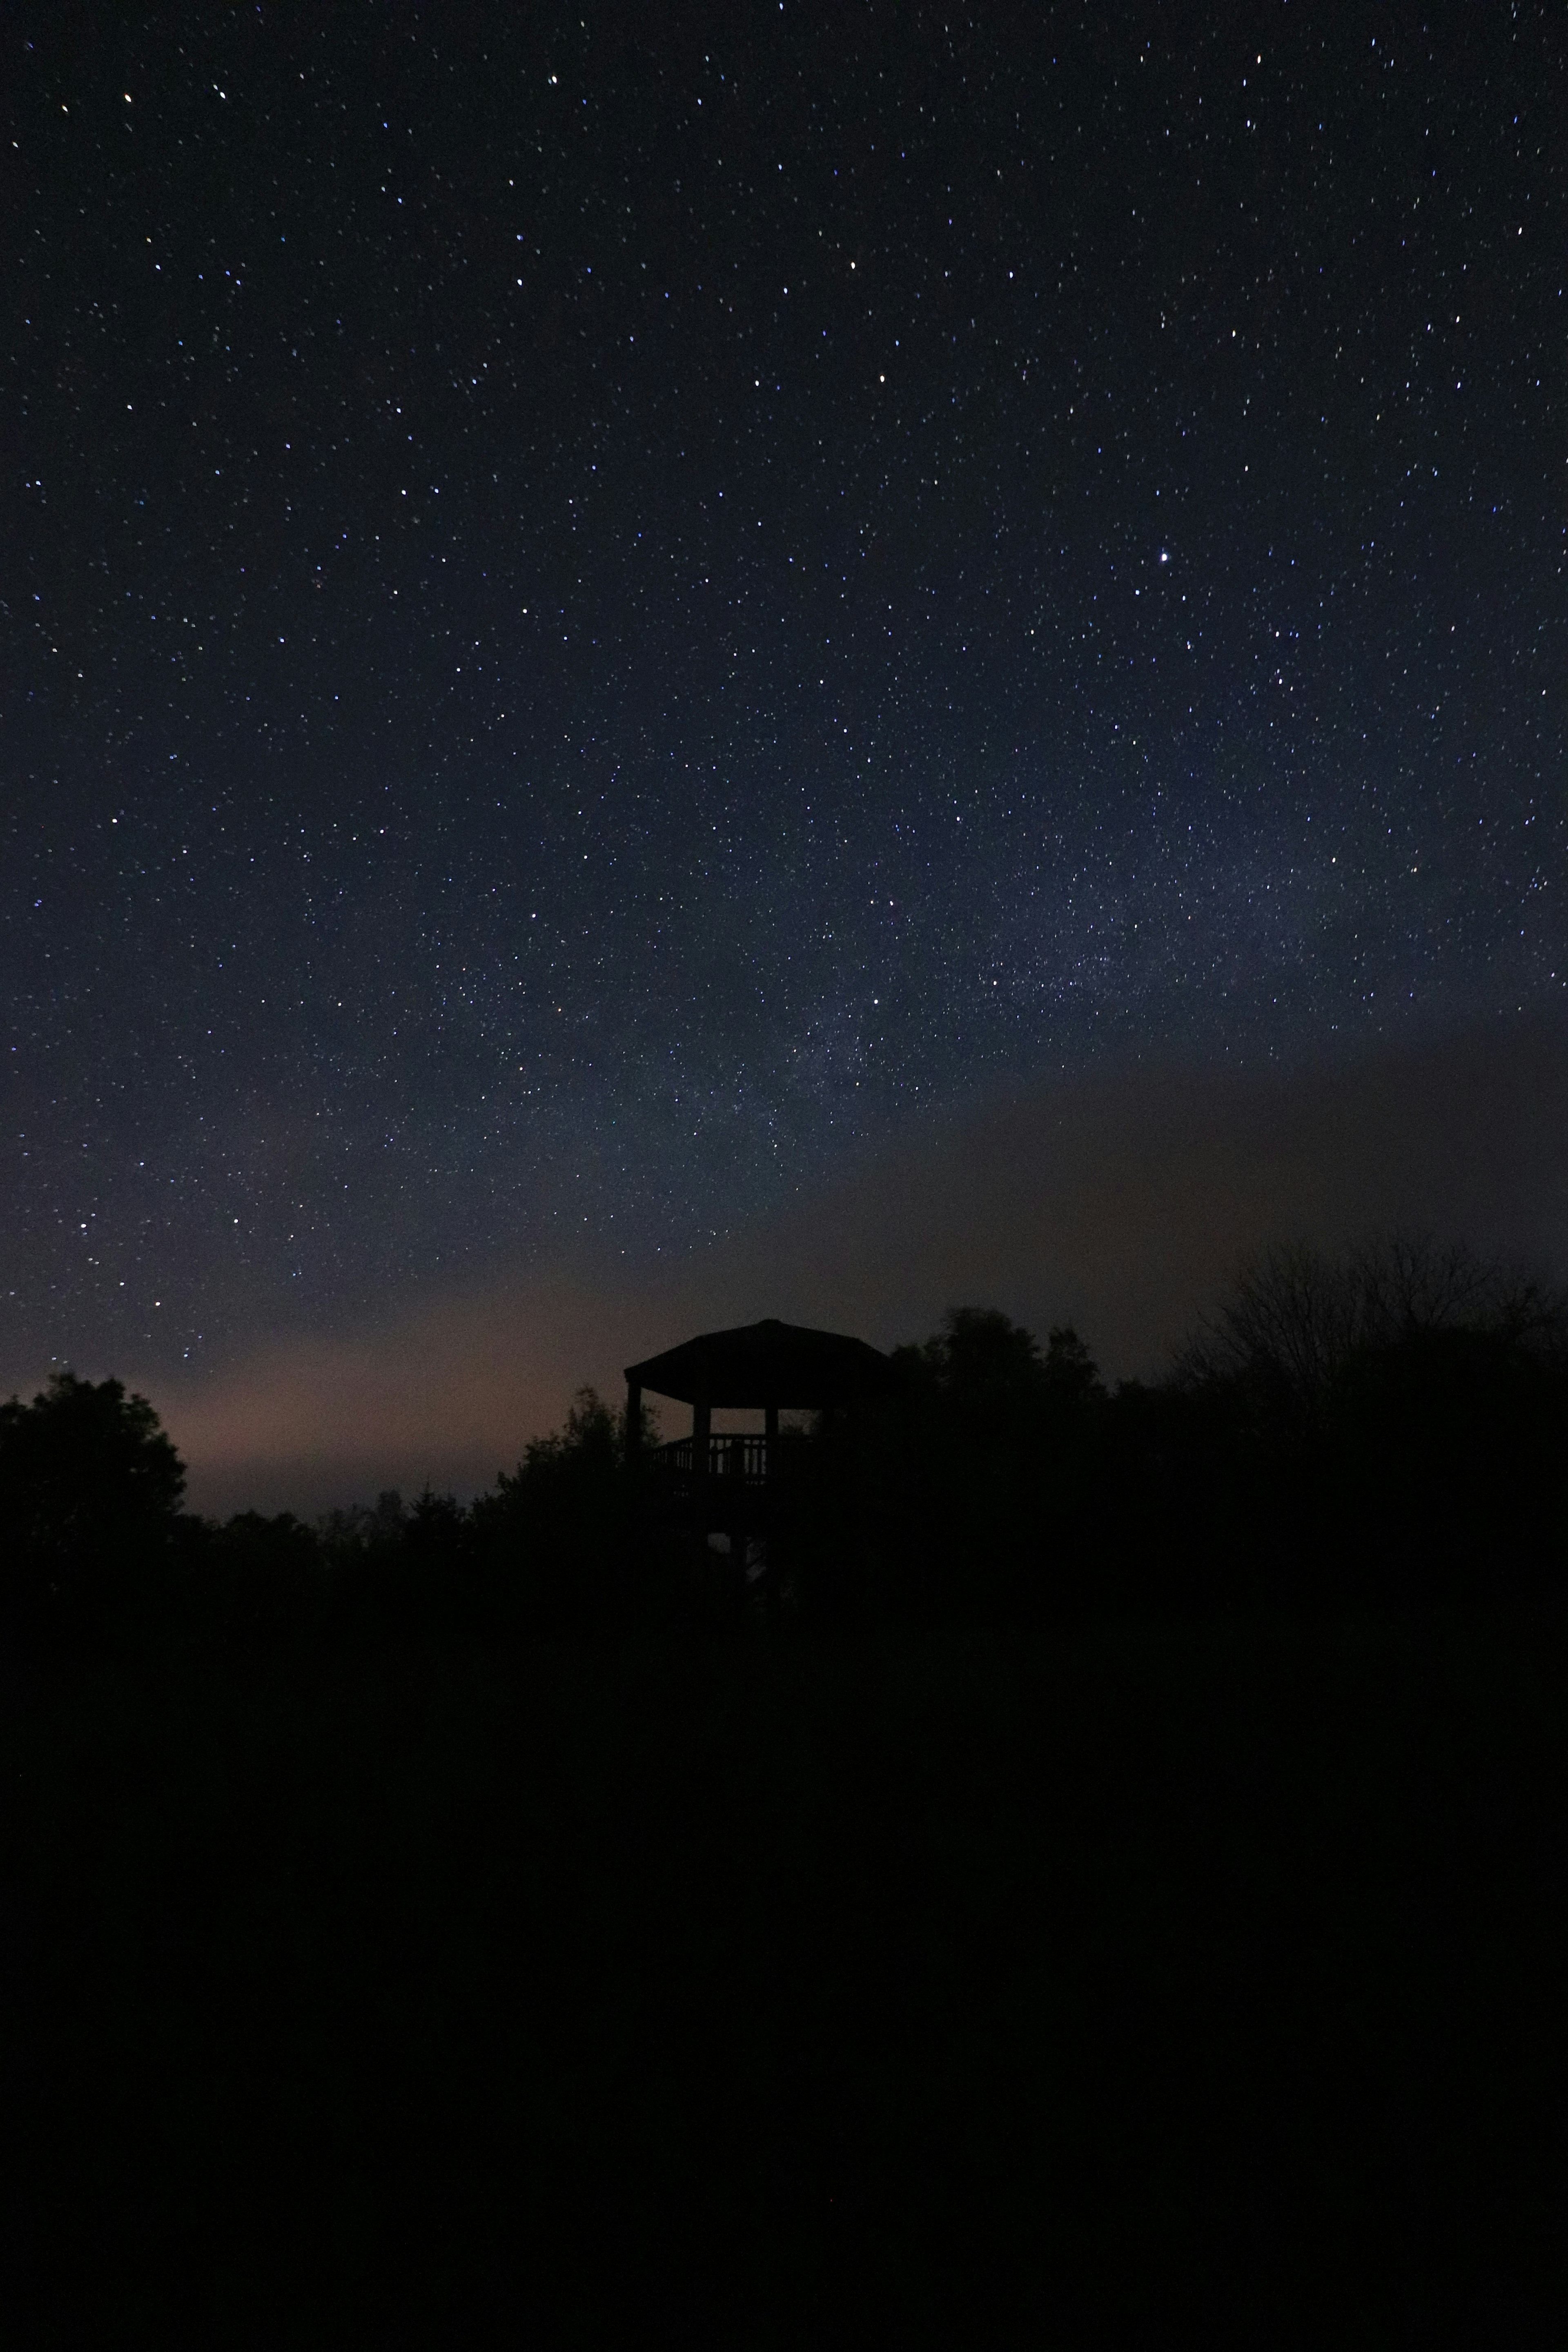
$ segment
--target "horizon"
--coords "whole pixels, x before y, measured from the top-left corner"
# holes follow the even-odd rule
[[[89,44],[63,18],[12,33],[5,99],[13,474],[0,491],[4,788],[0,1394],[66,1363],[148,1394],[187,1459],[198,1507],[324,1507],[393,1486],[472,1492],[626,1362],[700,1329],[772,1312],[894,1344],[964,1303],[1078,1327],[1111,1377],[1152,1373],[1240,1257],[1273,1240],[1415,1225],[1567,1265],[1568,821],[1562,503],[1564,188],[1552,107],[1563,60],[1550,11],[1427,26],[1225,18],[823,10],[792,5],[715,18],[498,8],[292,22],[121,9]]]
[[[1041,1338],[1052,1322],[1073,1322],[1109,1379],[1152,1378],[1243,1260],[1284,1239],[1342,1247],[1374,1231],[1419,1230],[1528,1263],[1560,1279],[1568,1269],[1568,1210],[1556,1172],[1568,1161],[1568,1023],[1517,1021],[1346,1058],[1318,1056],[1292,1070],[1219,1071],[1194,1066],[1094,1074],[1012,1094],[857,1168],[812,1199],[672,1261],[496,1269],[484,1283],[419,1290],[331,1334],[276,1332],[184,1381],[157,1384],[121,1363],[73,1365],[149,1394],[188,1465],[190,1507],[205,1512],[293,1509],[302,1517],[428,1486],[467,1500],[515,1465],[529,1441],[558,1429],[578,1388],[591,1385],[617,1405],[624,1364],[694,1333],[773,1315],[863,1336],[882,1348],[927,1338],[953,1306],[996,1305]],[[685,1410],[649,1400],[673,1435]]]

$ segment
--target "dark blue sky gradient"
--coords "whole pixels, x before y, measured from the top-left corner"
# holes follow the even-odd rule
[[[5,465],[0,482],[0,942],[5,1004],[0,1372],[214,1362],[259,1329],[330,1329],[371,1301],[587,1246],[645,1265],[828,1181],[847,1159],[1004,1086],[1133,1059],[1289,1057],[1563,1000],[1568,41],[1556,11],[1392,8],[924,8],[438,9],[20,9],[4,26]]]

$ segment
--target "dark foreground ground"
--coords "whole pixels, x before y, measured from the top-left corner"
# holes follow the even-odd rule
[[[1558,2347],[1568,2325],[1568,1626],[1450,1622],[816,1645],[784,1638],[671,1646],[84,1667],[9,1691],[1,1732],[5,2340],[19,2345],[850,2344]]]

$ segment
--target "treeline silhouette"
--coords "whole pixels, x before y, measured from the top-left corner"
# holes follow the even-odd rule
[[[1563,1307],[1552,1289],[1460,1251],[1398,1241],[1337,1257],[1282,1249],[1249,1269],[1157,1383],[1110,1386],[1079,1338],[969,1309],[898,1356],[897,1391],[797,1440],[792,1511],[773,1534],[781,1591],[670,1526],[626,1463],[619,1415],[591,1395],[473,1504],[393,1496],[321,1518],[191,1516],[176,1454],[144,1400],[68,1376],[0,1411],[0,2311],[16,2345],[429,2346],[1559,2346],[1567,2328],[1562,1895],[1567,1789]]]
[[[802,1625],[1073,1624],[1115,1616],[1529,1602],[1561,1591],[1568,1549],[1568,1299],[1547,1281],[1459,1246],[1394,1236],[1331,1257],[1304,1244],[1279,1246],[1248,1266],[1158,1381],[1107,1384],[1075,1328],[1054,1327],[1044,1343],[994,1309],[956,1308],[932,1339],[894,1351],[895,1385],[877,1402],[823,1416],[796,1442],[769,1543],[771,1611]],[[624,1416],[585,1388],[558,1433],[529,1444],[518,1466],[468,1505],[436,1492],[329,1512],[314,1523],[247,1511],[221,1524],[184,1512],[184,1468],[146,1400],[62,1372],[32,1402],[0,1405],[0,1609],[14,1641],[69,1648],[174,1631],[260,1649],[438,1635],[488,1639],[737,1624],[760,1612],[742,1564],[694,1541],[661,1510],[650,1423],[636,1466],[627,1467]]]

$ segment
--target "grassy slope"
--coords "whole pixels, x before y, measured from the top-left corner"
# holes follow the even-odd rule
[[[99,1670],[9,1702],[0,1748],[6,1898],[4,2090],[17,2168],[4,2262],[26,2341],[205,2340],[259,2345],[448,2340],[595,2341],[1103,2343],[1508,2344],[1559,2342],[1568,2303],[1563,2250],[1568,1631],[1366,1625],[824,1647],[786,1643],[285,1664],[219,1675],[186,1664]]]

